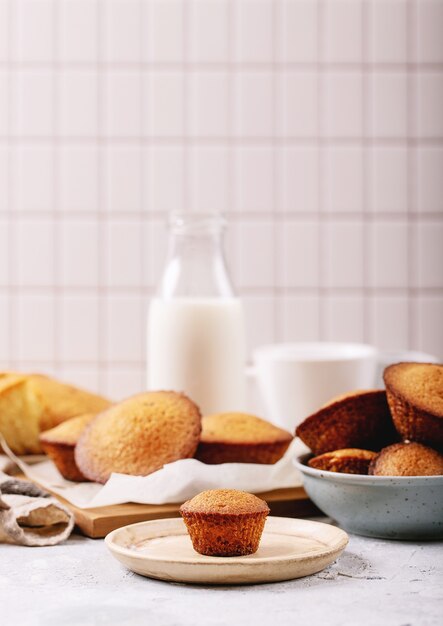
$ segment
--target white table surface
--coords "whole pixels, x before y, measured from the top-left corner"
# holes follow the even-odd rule
[[[35,548],[0,545],[0,625],[28,625],[51,626],[79,625],[86,626],[146,624],[152,626],[250,624],[254,626],[300,625],[355,626],[430,626],[443,624],[443,542],[421,543],[388,541],[351,536],[348,547],[338,561],[320,573],[306,578],[280,583],[250,586],[214,587],[173,584],[144,578],[128,571],[112,557],[101,540],[92,540],[74,533],[66,543],[53,547]]]

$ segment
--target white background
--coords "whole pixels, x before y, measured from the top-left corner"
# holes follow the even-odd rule
[[[421,349],[443,357],[443,2],[439,0],[304,1],[300,0],[0,0],[0,366],[57,373],[59,377],[120,397],[144,388],[145,312],[164,260],[165,216],[169,210],[225,210],[230,220],[227,249],[233,280],[246,305],[250,346],[277,340],[365,340],[385,349]]]

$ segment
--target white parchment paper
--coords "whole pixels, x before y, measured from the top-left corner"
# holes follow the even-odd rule
[[[161,469],[147,476],[142,477],[113,473],[105,485],[90,482],[76,483],[64,479],[50,460],[30,465],[14,455],[3,441],[2,446],[7,454],[19,467],[26,476],[40,485],[61,496],[79,508],[90,508],[131,502],[135,503],[156,504],[182,502],[204,490],[216,488],[232,488],[257,493],[282,488],[301,486],[300,477],[292,462],[295,455],[300,452],[298,441],[294,440],[281,460],[273,465],[230,463],[215,465],[207,465],[195,459],[184,459],[166,465]]]

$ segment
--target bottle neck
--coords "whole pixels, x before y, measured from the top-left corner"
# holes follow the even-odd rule
[[[186,215],[172,216],[170,223],[170,232],[168,256],[164,273],[160,286],[159,296],[163,298],[220,298],[233,297],[234,294],[226,267],[223,252],[223,239],[224,221],[221,216],[208,214],[196,215]]]

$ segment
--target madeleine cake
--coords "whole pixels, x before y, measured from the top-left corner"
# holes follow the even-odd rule
[[[398,363],[387,367],[384,372],[384,380],[386,388],[388,401],[395,426],[403,439],[421,442],[439,448],[443,448],[443,364],[413,363]]]
[[[90,413],[72,418],[63,422],[57,426],[40,434],[39,439],[42,449],[54,463],[62,476],[68,480],[80,482],[87,480],[85,476],[79,470],[75,462],[74,451],[79,438],[82,433],[95,416],[93,413]]]
[[[377,456],[376,452],[362,449],[350,448],[346,448],[325,453],[309,460],[307,464],[311,467],[322,470],[342,473],[359,474],[368,474],[369,463]]]
[[[411,442],[409,443],[400,443],[394,444],[383,449],[371,462],[369,468],[369,474],[376,476],[422,476],[443,475],[443,455],[437,451],[420,443]]]
[[[0,432],[13,452],[17,454],[40,454],[42,450],[39,440],[39,433],[50,429],[68,419],[86,413],[96,413],[107,408],[111,404],[106,398],[58,381],[44,375],[12,373],[8,372],[0,375]]]
[[[395,431],[387,402],[385,390],[364,390],[346,394],[332,400],[312,415],[306,418],[296,429],[297,436],[317,455],[345,448],[359,448],[379,451],[384,446],[398,440],[398,435]]]
[[[75,461],[82,474],[92,481],[105,483],[113,472],[134,475],[147,475],[161,468],[164,464],[193,456],[198,444],[201,428],[201,416],[198,407],[184,394],[171,391],[159,391],[138,394],[100,413],[87,427],[80,437],[75,449]]]
[[[241,413],[223,413],[202,417],[202,430],[196,454],[196,458],[207,464],[216,464],[230,462],[272,464],[277,462],[285,453],[293,438],[290,433],[264,420],[253,415]]]

